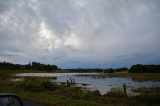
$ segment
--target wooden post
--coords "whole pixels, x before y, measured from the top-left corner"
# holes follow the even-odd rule
[[[124,82],[123,87],[124,92],[127,96],[126,88],[126,84]]]
[[[67,86],[70,86],[70,84],[68,80],[67,81]]]
[[[71,86],[73,83],[71,77],[70,80]]]
[[[75,81],[73,77],[73,83],[75,86]]]

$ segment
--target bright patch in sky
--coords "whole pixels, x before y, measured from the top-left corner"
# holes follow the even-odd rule
[[[82,7],[88,4],[87,3],[88,0],[71,0],[74,2],[74,6],[77,6]]]
[[[76,34],[71,34],[69,37],[65,38],[64,45],[65,45],[74,49],[78,49],[80,46],[80,41],[78,37],[79,36],[74,35]]]
[[[134,64],[160,64],[160,47],[159,49],[160,41],[160,1],[158,0],[0,0],[0,61],[9,61],[15,63],[22,63],[26,64],[30,61],[38,61],[44,63],[56,64],[60,67],[65,68],[95,68],[118,67],[128,67]]]

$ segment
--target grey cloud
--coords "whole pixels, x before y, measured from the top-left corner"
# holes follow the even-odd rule
[[[123,65],[129,66],[130,65],[137,62],[146,63],[153,63],[158,64],[160,60],[159,55],[160,50],[158,45],[160,45],[160,29],[159,31],[160,23],[160,4],[159,0],[153,0],[155,1],[147,0],[78,0],[0,0],[0,54],[1,60],[10,60],[17,63],[32,61],[32,60],[41,62],[57,64],[61,66],[66,68],[73,67],[94,67],[117,66],[118,62],[120,62],[118,66]],[[150,55],[147,51],[150,51]]]

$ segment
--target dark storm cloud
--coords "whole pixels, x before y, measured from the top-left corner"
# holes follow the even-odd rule
[[[160,1],[158,0],[89,0],[0,0],[0,58],[2,62],[4,60],[19,63],[26,63],[29,61],[38,61],[48,63],[54,63],[66,68],[69,67],[96,67],[123,66],[127,66],[138,63],[153,63],[158,64],[160,61],[160,47],[159,49],[160,41]]]

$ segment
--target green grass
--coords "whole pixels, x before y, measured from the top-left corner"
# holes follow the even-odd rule
[[[124,94],[119,88],[115,88],[111,90],[111,91],[104,95],[99,95],[101,94],[97,91],[84,91],[79,87],[77,87],[73,85],[72,86],[60,85],[55,83],[51,83],[49,78],[37,78],[25,77],[24,81],[18,82],[12,81],[9,79],[14,78],[9,76],[12,75],[16,73],[31,72],[32,71],[27,70],[11,71],[2,71],[1,69],[0,74],[0,93],[4,92],[17,94],[20,98],[38,102],[45,105],[46,106],[94,106],[159,106],[160,104],[160,88],[142,88],[135,90],[135,92],[139,92],[143,94],[133,97],[129,97]],[[113,73],[111,74],[105,74],[102,76],[94,76],[97,77],[129,77],[136,81],[155,80],[160,80],[160,74],[148,73]]]
[[[0,92],[3,92],[14,93],[21,97],[23,99],[25,99],[33,101],[38,102],[45,105],[46,106],[156,106],[160,105],[160,94],[159,92],[154,95],[153,94],[158,91],[160,90],[160,88],[152,89],[143,89],[143,92],[151,92],[149,93],[145,93],[141,95],[133,97],[129,97],[124,94],[120,89],[116,88],[113,89],[108,93],[104,95],[99,95],[101,94],[97,91],[84,91],[79,87],[72,86],[60,85],[55,83],[51,83],[49,79],[43,78],[33,78],[27,77],[27,78],[20,82],[15,82],[11,81],[8,79],[2,80],[1,78],[0,83]],[[142,88],[141,90],[137,90],[137,91],[142,92]]]
[[[124,98],[128,96],[123,92],[121,88],[112,88],[111,91],[104,95],[106,97],[124,97]]]
[[[132,98],[133,100],[137,100],[137,99],[151,106],[159,106],[160,104],[160,87],[157,87],[153,88],[139,88],[133,91],[136,92],[141,93],[141,95],[133,97]]]
[[[138,92],[144,94],[160,94],[160,87],[156,87],[154,88],[139,88],[135,90],[134,91],[134,92]]]

